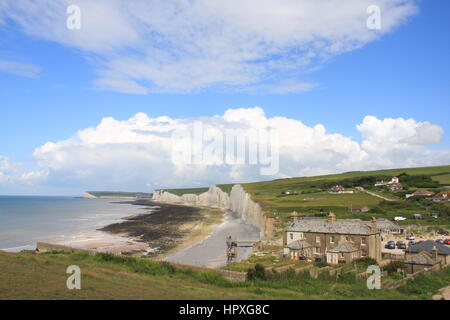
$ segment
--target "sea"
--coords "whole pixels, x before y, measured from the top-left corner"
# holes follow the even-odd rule
[[[118,199],[87,199],[79,197],[35,196],[0,196],[0,250],[12,252],[19,252],[23,250],[35,250],[37,242],[44,242],[68,245],[90,240],[105,241],[110,241],[113,236],[97,230],[104,226],[122,221],[124,217],[147,213],[149,208],[123,203]]]

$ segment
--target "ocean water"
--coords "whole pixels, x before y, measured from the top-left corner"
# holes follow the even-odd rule
[[[84,241],[88,239],[103,240],[108,238],[108,234],[96,230],[104,226],[120,221],[127,216],[148,213],[148,208],[129,204],[117,203],[121,200],[107,199],[87,199],[72,197],[48,197],[26,196],[0,196],[0,250],[16,252],[26,249],[35,249],[37,241],[71,245],[70,244]]]

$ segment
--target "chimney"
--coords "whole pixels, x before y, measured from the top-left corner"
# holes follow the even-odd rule
[[[438,250],[436,246],[434,245],[432,249],[432,253],[433,257],[435,260],[436,263],[438,260]]]
[[[374,217],[372,217],[370,228],[372,233],[376,233],[378,231],[377,226],[377,219]]]
[[[331,224],[335,222],[336,220],[336,215],[332,212],[330,211],[327,216],[327,220],[329,224]]]

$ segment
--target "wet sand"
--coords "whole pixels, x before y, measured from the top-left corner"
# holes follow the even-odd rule
[[[228,210],[225,213],[225,221],[221,224],[215,227],[211,235],[204,240],[190,247],[177,252],[163,259],[166,261],[198,266],[205,266],[213,268],[218,268],[226,265],[226,239],[231,235],[234,239],[241,240],[259,240],[260,236],[259,229],[251,225],[245,223],[232,212]],[[252,248],[238,248],[237,255],[237,261],[247,258],[252,252]]]
[[[149,213],[125,218],[125,221],[109,225],[98,230],[115,235],[127,236],[133,242],[145,243],[149,249],[145,253],[154,254],[156,257],[182,249],[204,239],[212,230],[214,226],[221,223],[223,218],[222,210],[210,208],[203,208],[172,204],[159,203],[148,200],[139,200],[130,202],[121,202],[124,203],[149,207],[153,210]]]

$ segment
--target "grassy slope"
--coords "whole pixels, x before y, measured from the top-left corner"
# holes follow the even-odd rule
[[[151,193],[133,192],[121,192],[103,191],[88,191],[88,193],[94,196],[99,197],[145,197],[149,198],[153,197]]]
[[[185,194],[193,194],[198,195],[207,191],[210,188],[204,187],[200,188],[192,188],[174,189],[164,189],[164,191],[180,196],[181,196]]]
[[[264,210],[279,220],[280,231],[289,220],[289,216],[294,210],[303,215],[311,216],[322,210],[326,212],[330,210],[336,213],[339,218],[357,218],[366,220],[372,216],[392,219],[399,214],[409,219],[401,224],[417,223],[413,217],[415,213],[420,213],[426,218],[418,223],[426,225],[439,225],[446,228],[450,224],[448,218],[434,219],[427,216],[427,208],[417,203],[407,203],[403,200],[399,201],[401,205],[384,203],[382,199],[363,193],[334,195],[322,191],[324,183],[338,183],[343,180],[348,179],[375,176],[384,176],[388,177],[396,174],[405,173],[409,175],[426,175],[431,176],[433,180],[442,183],[450,170],[450,166],[442,166],[438,167],[432,167],[384,170],[363,172],[353,172],[323,176],[294,178],[244,184],[245,190],[251,194],[253,199],[260,203],[264,203]],[[365,206],[378,210],[367,213],[349,213],[346,209],[350,206]],[[396,197],[397,193],[375,191],[391,199]],[[298,195],[281,196],[284,191],[298,192]],[[403,195],[398,195],[399,199],[404,199]]]
[[[246,190],[253,194],[269,190],[278,194],[287,190],[293,190],[303,183],[317,181],[331,181],[368,176],[391,176],[396,174],[405,173],[412,175],[424,175],[437,176],[433,179],[437,180],[442,178],[444,173],[450,174],[450,166],[440,166],[436,167],[411,168],[401,169],[395,169],[372,171],[365,171],[351,172],[339,174],[327,175],[311,177],[302,177],[298,178],[282,179],[271,181],[260,182],[244,184]]]
[[[335,195],[324,192],[324,184],[338,183],[346,179],[352,179],[366,177],[380,177],[385,179],[397,174],[405,173],[412,176],[421,175],[426,175],[443,185],[450,184],[450,166],[439,166],[435,167],[406,168],[359,172],[351,172],[321,176],[292,178],[243,184],[246,191],[252,195],[253,200],[262,204],[269,215],[278,218],[280,231],[289,220],[289,215],[294,211],[309,216],[316,214],[321,210],[335,212],[339,218],[354,218],[365,219],[369,216],[382,217],[392,219],[399,214],[408,218],[403,224],[417,223],[427,225],[438,225],[442,227],[450,227],[450,219],[437,219],[427,218],[421,221],[412,220],[415,213],[420,213],[427,217],[427,210],[435,210],[418,204],[411,204],[403,206],[387,205],[379,198],[363,193]],[[366,206],[378,210],[367,213],[347,213],[348,206]],[[196,188],[192,189],[182,189],[168,190],[176,194],[193,193],[198,194],[207,190],[205,188]],[[404,195],[381,190],[371,191],[392,198],[404,199]],[[218,186],[225,192],[230,193],[232,184]],[[283,191],[297,192],[297,195],[282,196]],[[406,203],[403,199],[400,203]]]
[[[223,279],[214,272],[193,273],[186,269],[173,269],[164,264],[142,259],[111,258],[98,256],[94,257],[82,254],[42,254],[26,253],[14,254],[0,252],[0,299],[428,299],[441,288],[450,284],[450,267],[440,274],[428,275],[396,290],[391,291],[386,289],[371,291],[366,288],[364,281],[356,282],[350,278],[343,278],[338,281],[326,279],[295,279],[289,278],[272,281],[255,281],[237,284],[233,284]],[[77,265],[82,269],[82,290],[69,290],[65,287],[68,275],[64,272],[69,265]]]
[[[332,181],[365,176],[390,176],[401,173],[406,173],[410,175],[428,175],[433,176],[433,180],[438,181],[441,183],[450,183],[450,166],[438,166],[436,167],[431,167],[396,169],[369,171],[347,172],[347,173],[327,175],[311,177],[304,177],[283,179],[243,184],[246,190],[252,194],[255,195],[267,192],[271,194],[279,194],[283,191],[290,190],[294,190],[303,183],[317,181]],[[199,194],[208,190],[208,188],[205,187],[201,188],[179,189],[167,189],[166,191],[179,195],[186,194],[186,193]],[[217,186],[227,193],[231,191],[233,184],[225,184]]]

